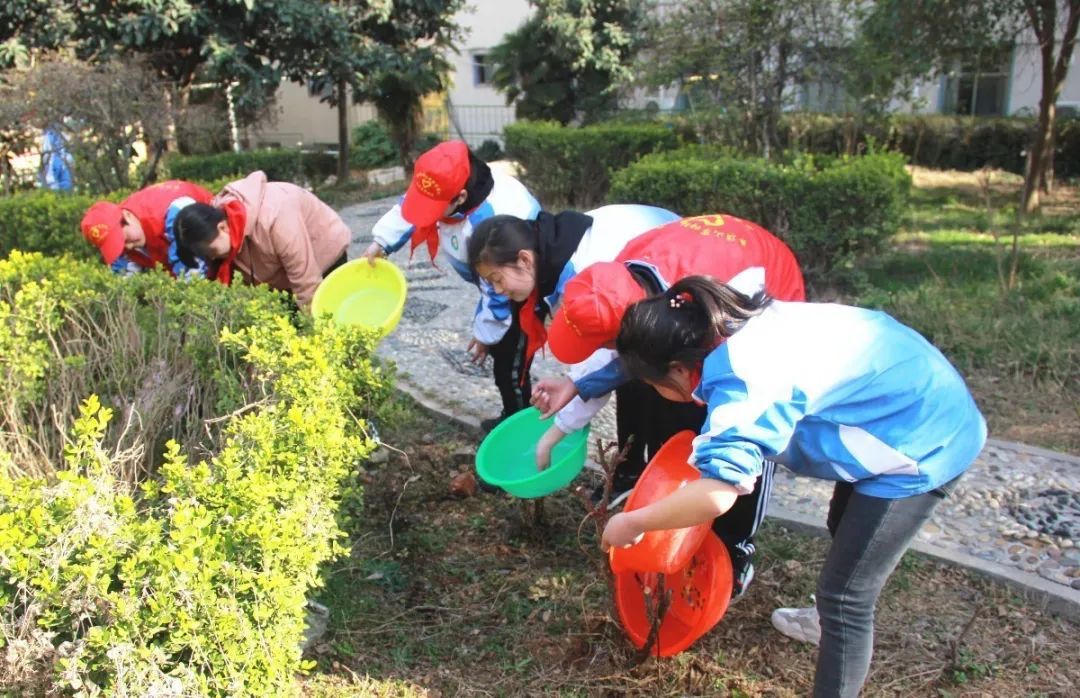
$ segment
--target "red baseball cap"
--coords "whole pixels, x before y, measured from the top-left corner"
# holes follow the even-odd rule
[[[416,161],[412,181],[405,195],[401,210],[404,219],[415,226],[422,227],[434,224],[445,212],[450,203],[464,188],[470,173],[468,146],[462,141],[449,141],[440,144],[421,155]]]
[[[569,280],[563,290],[563,298],[548,330],[548,345],[556,358],[567,365],[582,362],[605,344],[614,340],[618,335],[623,315],[629,306],[646,297],[645,291],[623,264],[616,262],[602,262],[591,265]]]
[[[122,207],[114,203],[105,201],[99,201],[92,205],[85,214],[80,225],[82,233],[89,242],[98,248],[105,263],[111,265],[123,252],[125,245],[125,241],[122,227]]]

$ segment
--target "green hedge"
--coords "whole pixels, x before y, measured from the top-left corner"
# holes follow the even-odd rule
[[[26,252],[38,252],[53,256],[67,254],[77,259],[92,260],[100,259],[96,249],[83,238],[78,225],[86,211],[92,204],[101,199],[120,202],[128,195],[130,191],[116,191],[104,197],[56,192],[45,190],[33,190],[0,197],[0,260],[16,249]],[[235,178],[228,176],[214,181],[196,180],[210,191],[216,193]]]
[[[848,115],[794,112],[781,116],[779,131],[781,148],[803,152],[833,155],[862,152],[872,141],[875,146],[898,150],[907,156],[909,163],[933,168],[972,171],[988,165],[1022,175],[1034,121],[1030,118],[1002,118],[943,115],[894,114],[879,118],[858,118]],[[707,111],[660,117],[660,121],[676,131],[684,140],[713,145],[734,145],[733,140],[741,131],[731,114]],[[1068,177],[1080,176],[1080,119],[1064,119],[1057,123],[1055,167],[1058,175]]]
[[[16,249],[39,252],[49,255],[69,254],[79,259],[100,258],[93,246],[86,242],[79,230],[79,224],[86,211],[99,197],[87,195],[62,193],[45,190],[36,190],[0,198],[0,259],[6,256]],[[120,193],[109,196],[109,200],[120,201],[123,197]]]
[[[355,467],[373,448],[356,420],[387,396],[388,383],[371,361],[375,345],[370,335],[325,324],[301,332],[291,322],[279,294],[263,288],[228,288],[205,281],[177,282],[160,273],[116,278],[101,265],[16,253],[0,263],[0,354],[17,357],[1,375],[7,408],[0,416],[0,624],[7,669],[0,673],[0,694],[265,696],[296,694],[307,592],[320,584],[319,565],[344,553],[340,517],[360,500]],[[182,434],[154,454],[152,469],[132,471],[142,433],[193,410],[189,388],[220,417],[191,425],[206,436],[193,446],[181,447]],[[19,446],[48,439],[63,444],[51,474],[26,472],[35,450]],[[58,381],[67,385],[70,410],[44,403],[56,397]],[[156,371],[138,371],[170,348],[169,361]],[[80,372],[97,389],[76,398]],[[42,423],[22,418],[36,409],[52,417]],[[166,420],[152,418],[150,411],[161,401]]]
[[[310,153],[292,149],[267,149],[261,150],[189,156],[176,155],[168,158],[165,165],[169,178],[203,181],[230,178],[237,179],[257,170],[263,170],[270,180],[320,185],[326,178],[337,171],[337,155],[322,153]]]
[[[722,150],[694,147],[647,157],[612,176],[611,201],[660,205],[687,216],[712,213],[727,213],[757,222],[786,241],[793,248],[810,283],[833,283],[844,281],[853,271],[853,263],[859,255],[874,252],[898,228],[907,205],[911,181],[904,168],[903,156],[892,153],[879,153],[853,158],[800,158],[783,166],[758,159],[739,159]]]
[[[1060,120],[1057,125],[1055,148],[1056,152],[1055,159],[1055,174],[1060,177],[1073,178],[1080,178],[1080,116]]]
[[[563,207],[586,209],[604,202],[610,185],[610,173],[622,168],[647,154],[677,147],[679,142],[673,130],[662,125],[613,123],[576,128],[562,126],[554,122],[534,122],[520,121],[505,127],[506,152],[508,156],[519,161],[525,169],[521,179],[546,208]]]
[[[947,115],[892,115],[880,120],[858,121],[847,117],[817,114],[790,114],[782,120],[784,147],[807,152],[834,154],[843,153],[852,145],[862,150],[869,141],[903,152],[911,163],[932,168],[971,171],[987,166],[1023,173],[1024,156],[1030,137],[1032,123],[1031,119],[951,116]]]

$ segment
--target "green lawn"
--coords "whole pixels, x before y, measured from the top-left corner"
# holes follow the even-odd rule
[[[1020,225],[1017,283],[1009,289],[1013,215],[1002,210],[1014,197],[1016,181],[1008,182],[991,196],[991,214],[987,213],[980,190],[958,175],[952,186],[915,186],[909,220],[886,253],[864,263],[869,282],[847,300],[884,309],[924,334],[948,356],[964,374],[989,421],[992,436],[1080,454],[1080,200],[1070,188],[1061,189],[1044,215],[1030,217]]]

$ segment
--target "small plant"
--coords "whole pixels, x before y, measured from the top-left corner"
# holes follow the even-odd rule
[[[993,677],[998,669],[995,663],[980,661],[970,650],[962,649],[956,661],[951,666],[949,670],[949,679],[955,685],[964,685],[972,681]]]
[[[479,147],[475,149],[475,154],[481,159],[486,162],[491,162],[503,158],[504,154],[503,150],[499,142],[491,139],[486,139]]]
[[[993,237],[995,245],[995,258],[999,282],[1002,294],[1007,293],[1016,287],[1018,280],[1019,252],[1019,238],[1021,230],[1020,219],[1017,213],[1018,209],[1014,205],[1004,212],[1011,218],[1011,247],[1008,257],[1008,268],[1006,273],[1004,262],[1004,254],[1001,242],[1002,236],[998,227],[993,224],[994,210],[991,199],[993,171],[988,168],[983,168],[976,174],[976,180],[979,186],[984,208],[981,222]]]
[[[576,487],[575,493],[585,506],[587,513],[581,524],[582,528],[591,519],[596,527],[597,538],[601,538],[611,514],[609,507],[616,468],[624,461],[632,445],[632,437],[620,451],[615,442],[605,443],[597,439],[598,461],[604,475],[603,490],[599,500],[595,505],[592,501],[589,490],[583,486]],[[650,621],[650,631],[645,643],[634,655],[633,664],[641,664],[652,654],[659,637],[659,630],[672,601],[672,590],[665,587],[665,574],[648,575],[648,581],[640,575],[634,576],[642,590],[646,608],[646,616]],[[605,580],[608,588],[608,597],[612,607],[610,614],[613,618],[618,616],[614,609],[614,593],[615,587],[607,556],[596,557],[590,553],[589,557],[594,558],[599,569],[600,578]],[[579,546],[585,549],[579,539]]]

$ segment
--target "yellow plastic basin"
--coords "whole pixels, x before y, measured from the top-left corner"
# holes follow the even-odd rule
[[[377,331],[384,335],[389,334],[397,325],[401,318],[405,304],[407,287],[404,275],[394,264],[384,259],[377,259],[373,267],[366,259],[357,259],[344,264],[325,278],[316,290],[312,303],[312,312],[316,317],[329,314],[340,325],[357,325]]]

